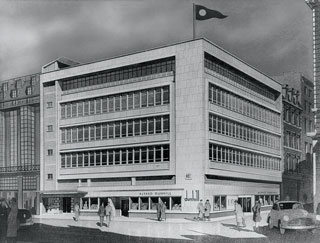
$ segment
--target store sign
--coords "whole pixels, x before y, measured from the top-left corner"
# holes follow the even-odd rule
[[[191,193],[188,193],[188,190],[186,190],[186,194],[184,200],[187,201],[198,201],[200,200],[199,191],[200,190],[191,190]]]
[[[165,191],[161,192],[157,191],[159,192],[155,192],[151,191],[152,192],[141,192],[140,191],[139,196],[151,196],[149,197],[155,196],[159,197],[160,196],[172,196],[173,193],[169,191],[170,192]]]

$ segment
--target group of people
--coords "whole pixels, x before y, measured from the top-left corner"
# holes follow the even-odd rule
[[[15,198],[11,199],[10,207],[7,207],[5,201],[1,201],[0,208],[0,243],[12,243],[16,242],[17,233],[19,225],[17,215],[18,217],[18,207],[17,202]]]
[[[200,220],[204,220],[209,221],[210,219],[211,204],[210,203],[208,199],[206,200],[205,204],[203,204],[202,199],[201,199],[197,206],[198,213],[198,217],[195,219]]]
[[[106,218],[106,226],[109,227],[110,225],[112,215],[113,211],[112,206],[111,206],[109,201],[107,201],[107,205],[105,207],[103,202],[98,209],[98,213],[100,220],[100,227],[104,226],[103,225],[104,219],[105,216]]]
[[[260,222],[262,218],[261,217],[261,203],[258,199],[258,201],[256,201],[254,206],[252,208],[253,216],[253,220],[255,224],[253,228],[255,232],[256,231],[259,231]],[[241,206],[237,200],[235,200],[234,203],[235,207],[235,211],[237,227],[239,228],[240,226],[245,227],[246,227],[246,224],[242,207]]]
[[[166,220],[166,211],[167,205],[166,207],[166,202],[163,203],[161,200],[157,205],[156,210],[157,208],[157,220],[159,221]]]

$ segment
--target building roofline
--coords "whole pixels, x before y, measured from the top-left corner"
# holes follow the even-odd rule
[[[36,72],[38,73],[34,73],[20,76],[7,79],[3,80],[0,80],[0,84],[6,82],[17,79],[23,78],[29,76],[39,75],[42,73],[40,72]]]
[[[108,58],[98,60],[85,63],[77,64],[69,67],[63,68],[59,70],[55,70],[47,72],[45,74],[50,73],[58,71],[82,66],[100,62],[112,60],[114,59],[128,56],[151,51],[168,47],[182,44],[195,41],[202,40],[207,42],[226,53],[244,64],[248,66],[256,71],[272,80],[278,84],[281,85],[281,83],[271,77],[253,66],[250,64],[244,61],[238,57],[223,48],[204,37],[197,37],[199,38],[191,39],[187,40],[170,44],[168,44],[139,51],[132,52],[115,56]],[[57,59],[56,58],[54,61],[48,63],[53,63]]]

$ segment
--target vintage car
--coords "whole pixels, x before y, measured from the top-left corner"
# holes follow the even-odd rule
[[[278,227],[281,234],[284,234],[286,229],[301,230],[310,230],[314,234],[316,227],[316,218],[303,209],[303,205],[297,201],[277,201],[273,206],[268,216],[267,221],[269,228]]]
[[[32,214],[31,214],[30,210],[26,209],[18,209],[18,214],[17,216],[19,228],[21,226],[26,226],[35,224],[32,218]],[[8,201],[2,198],[0,198],[0,203],[3,202],[8,212],[7,211],[8,215],[10,210],[10,205]]]

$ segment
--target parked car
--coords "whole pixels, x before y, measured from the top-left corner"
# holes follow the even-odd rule
[[[17,214],[18,224],[20,226],[24,226],[33,225],[34,223],[33,218],[32,220],[32,215],[30,211],[31,210],[25,209],[18,209],[18,216]],[[0,204],[2,201],[4,202],[9,214],[10,209],[10,205],[6,199],[2,198],[0,198]]]
[[[278,227],[281,234],[284,234],[286,229],[301,230],[310,230],[314,234],[316,227],[316,218],[303,209],[302,203],[295,201],[277,201],[273,206],[268,216],[267,221],[269,228]]]

